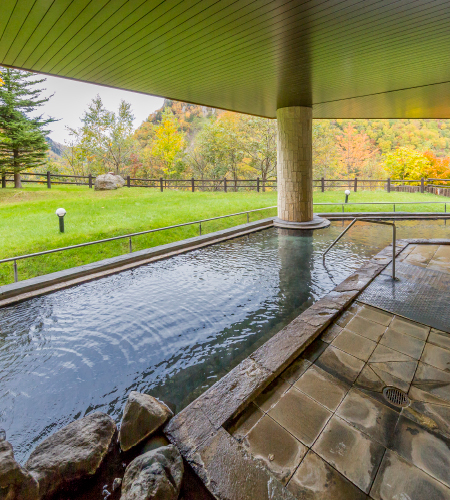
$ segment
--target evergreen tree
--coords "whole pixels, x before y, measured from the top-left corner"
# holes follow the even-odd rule
[[[43,119],[42,115],[35,117],[28,116],[50,99],[48,98],[41,98],[40,94],[45,89],[33,87],[45,81],[45,79],[34,79],[35,75],[33,73],[6,68],[2,68],[2,77],[5,85],[0,86],[0,171],[3,175],[8,171],[14,173],[15,188],[21,187],[20,172],[27,169],[40,166],[46,162],[48,145],[44,136],[50,132],[44,128],[55,120],[51,118]]]

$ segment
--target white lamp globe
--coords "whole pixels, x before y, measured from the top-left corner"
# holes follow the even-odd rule
[[[66,210],[63,208],[58,208],[56,211],[56,215],[59,217],[64,217],[66,214]]]
[[[345,190],[345,195],[348,195],[346,196],[350,195],[351,191],[350,193],[350,190],[346,189],[348,190]]]

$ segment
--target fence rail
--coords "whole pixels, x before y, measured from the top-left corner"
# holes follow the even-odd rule
[[[258,192],[277,189],[277,179],[250,179],[197,179],[193,178],[185,179],[147,179],[128,176],[124,179],[126,187],[145,187],[159,189],[161,192],[168,189],[178,189],[192,191],[227,191],[254,190]],[[349,179],[328,179],[323,177],[313,180],[313,189],[321,191],[340,189],[346,188],[355,191],[359,189],[364,190],[382,189],[387,191],[426,192],[450,196],[450,189],[450,185],[436,185],[435,182],[444,183],[450,182],[450,179],[393,179],[389,178],[383,179],[360,179],[356,177]],[[73,185],[94,187],[96,177],[92,175],[83,176],[79,175],[27,172],[23,172],[21,183],[33,183],[46,184],[48,189],[53,185]],[[6,188],[8,183],[14,182],[13,173],[7,172],[2,174],[2,188]],[[41,177],[41,179],[32,179],[28,177]]]

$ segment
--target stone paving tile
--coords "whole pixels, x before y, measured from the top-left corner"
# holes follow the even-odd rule
[[[382,344],[393,349],[413,358],[419,360],[425,345],[425,342],[421,340],[402,333],[390,328],[388,329],[380,340],[380,344]]]
[[[364,362],[330,345],[316,361],[316,365],[347,384],[352,385],[355,380],[364,366]]]
[[[267,413],[279,400],[282,396],[291,386],[288,382],[278,377],[257,396],[254,402],[262,411]]]
[[[377,344],[367,338],[352,332],[346,329],[345,329],[333,340],[332,345],[334,346],[349,354],[350,354],[363,361],[367,361],[374,350]]]
[[[265,414],[253,403],[252,403],[246,407],[244,411],[227,426],[227,430],[233,437],[239,441],[241,441],[256,424]]]
[[[383,368],[385,363],[374,363],[369,365],[372,369],[384,383],[385,386],[393,386],[398,388],[406,392],[409,390],[410,382],[401,379],[395,376],[391,373],[385,371],[380,368],[380,364]]]
[[[364,318],[357,316],[348,323],[346,328],[351,331],[367,338],[377,343],[386,330],[386,326],[376,323]]]
[[[333,324],[325,330],[325,332],[321,335],[320,339],[325,342],[330,343],[339,335],[343,329],[343,328],[336,324]]]
[[[399,417],[398,413],[392,410],[385,405],[364,394],[356,389],[351,389],[335,413],[374,440],[386,447],[389,447],[392,436]]]
[[[447,372],[450,372],[450,351],[446,349],[427,343],[423,352],[422,356],[421,361],[428,364]]]
[[[384,388],[387,384],[375,373],[369,365],[365,365],[355,382],[355,386],[365,389],[369,391],[373,391],[381,393]]]
[[[402,414],[406,417],[431,431],[437,432],[445,436],[450,437],[450,407],[441,405],[416,401],[411,401],[410,406],[402,409]]]
[[[409,254],[404,260],[409,263],[415,265],[422,266],[420,267],[425,267],[432,258],[438,249],[439,245],[417,245]]]
[[[450,334],[441,331],[436,329],[431,329],[430,336],[429,334],[428,341],[430,343],[446,349],[450,350]]]
[[[335,321],[338,326],[345,327],[355,316],[354,314],[349,311],[346,311]]]
[[[427,474],[412,465],[391,451],[387,450],[383,459],[372,488],[370,492],[371,497],[375,500],[450,500],[450,490]]]
[[[421,340],[426,341],[431,327],[428,327],[398,316],[396,316],[390,324],[390,328],[395,330],[401,333],[404,333]]]
[[[369,359],[369,363],[383,362],[392,361],[414,361],[411,357],[398,351],[379,343]]]
[[[370,363],[371,368],[379,375],[381,370],[381,372],[387,373],[409,384],[410,384],[414,376],[417,366],[418,362],[413,360],[407,362],[399,361],[393,361]]]
[[[300,377],[312,364],[311,362],[300,357],[292,363],[288,368],[281,373],[280,377],[282,378],[291,384],[294,384]]]
[[[308,449],[276,422],[266,415],[258,423],[249,433],[243,442],[244,447],[257,459],[264,463],[266,466],[282,484],[286,484],[298,466]]]
[[[347,393],[350,387],[318,367],[313,365],[305,372],[295,384],[294,387],[295,387],[315,400],[330,410],[334,411]]]
[[[271,417],[294,436],[307,446],[311,446],[331,416],[331,412],[321,405],[294,387],[286,393],[269,413]]]
[[[328,344],[319,339],[317,339],[313,342],[302,352],[301,357],[313,363],[322,353],[328,346]]]
[[[374,479],[385,450],[383,446],[373,441],[367,436],[347,423],[343,420],[335,415],[331,419],[318,439],[312,448],[315,452],[363,491],[368,493]]]
[[[411,386],[408,395],[413,400],[421,402],[426,402],[435,404],[443,406],[450,406],[450,402],[440,398],[439,397],[419,388],[415,386]]]
[[[287,487],[296,498],[303,500],[365,500],[369,498],[364,493],[311,450],[310,450],[302,461],[296,472],[292,477]]]
[[[440,272],[450,273],[450,247],[447,245],[441,245],[439,247],[427,266],[427,268],[442,271]]]
[[[438,369],[430,365],[419,362],[412,384],[422,390],[430,393],[435,396],[444,400],[450,403],[450,373]]]
[[[400,416],[394,436],[393,440],[392,449],[406,460],[446,485],[450,487],[450,440],[443,436],[430,432],[404,416]]]
[[[373,322],[378,323],[387,327],[391,322],[394,316],[393,314],[387,312],[368,305],[364,305],[360,307],[357,313],[358,316],[364,318]]]
[[[443,273],[450,274],[450,264],[438,261],[432,259],[426,267],[426,269],[428,269],[438,271]]]
[[[347,311],[355,315],[356,315],[361,308],[364,307],[364,306],[356,301],[354,301],[347,309]]]

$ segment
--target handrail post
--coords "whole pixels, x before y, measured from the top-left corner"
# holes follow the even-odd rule
[[[193,193],[195,190],[195,181],[194,177],[192,177],[191,182],[191,189]]]
[[[357,185],[358,181],[357,177],[355,177],[354,182],[354,192],[357,192]]]
[[[321,191],[324,192],[325,190],[325,180],[323,176],[321,179]]]
[[[247,214],[247,223],[249,223],[249,212],[247,212],[246,216]]]
[[[90,173],[88,177],[88,180],[89,188],[92,188],[92,174]]]
[[[390,176],[387,180],[387,192],[390,193],[391,189],[391,180]]]
[[[423,193],[424,193],[424,178],[421,178],[420,192]]]
[[[132,253],[132,239],[130,235],[129,240],[129,253]]]
[[[50,171],[47,171],[47,188],[50,189],[51,187],[51,175]]]
[[[227,192],[227,180],[228,179],[224,178],[224,192]]]
[[[160,191],[163,192],[163,178],[160,178]]]
[[[202,233],[202,230],[201,221],[199,224],[199,234],[201,237]]]
[[[18,274],[17,261],[15,260],[13,261],[14,275],[14,281],[17,282],[18,282]]]
[[[131,186],[131,179],[129,174],[127,177],[127,187],[130,188]]]
[[[396,227],[394,223],[393,225],[393,240],[392,244],[393,248],[392,265],[392,278],[393,280],[397,279],[395,277],[396,272],[395,268],[396,250]]]
[[[261,178],[257,177],[257,192],[261,191],[260,190],[260,179]]]

